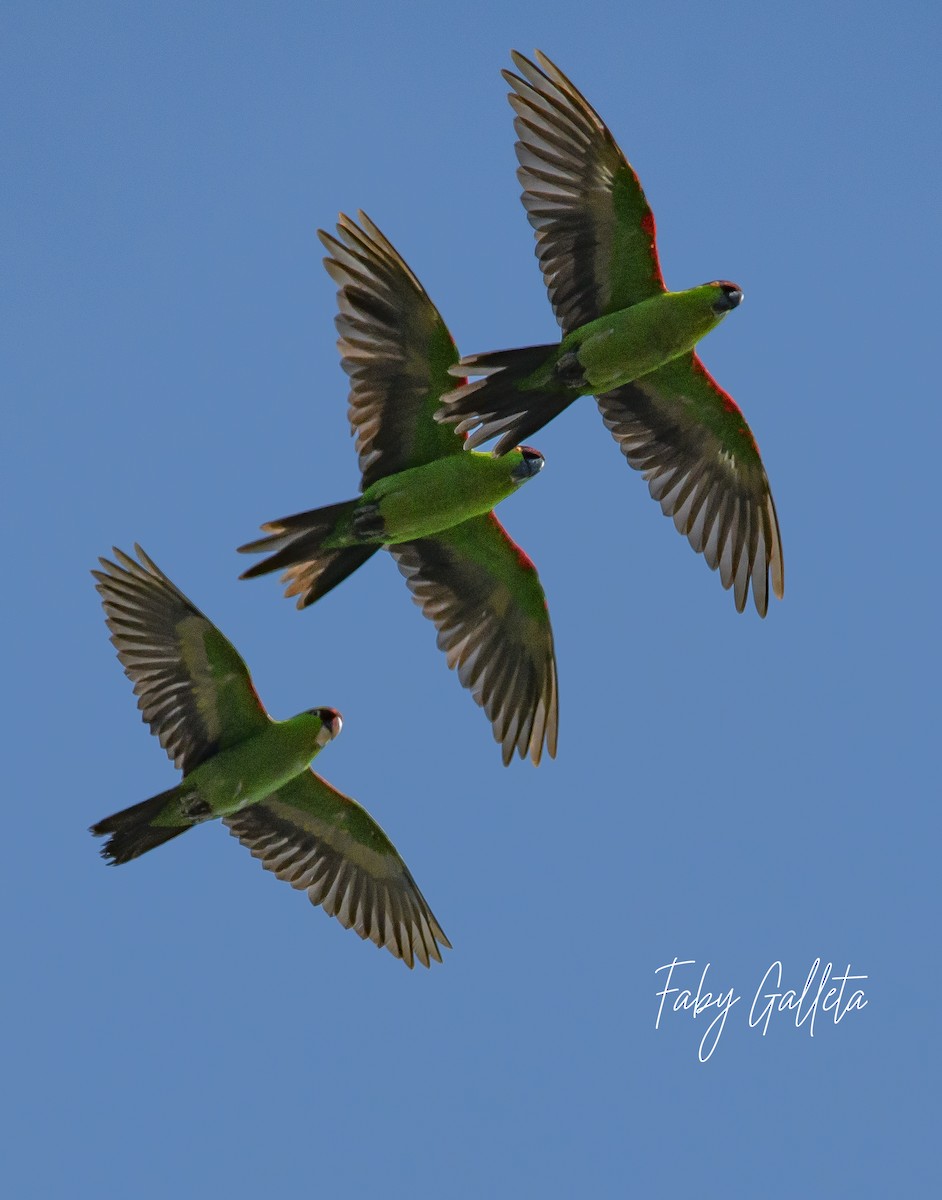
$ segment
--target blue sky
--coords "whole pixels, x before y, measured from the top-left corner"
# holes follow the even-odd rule
[[[932,4],[875,5],[609,4],[367,5],[6,4],[0,18],[4,344],[8,797],[6,864],[6,1165],[18,1195],[246,1195],[307,1190],[400,1196],[749,1195],[925,1193],[928,1183],[937,928],[937,548],[938,12]],[[486,721],[450,674],[392,562],[381,555],[311,610],[298,614],[271,579],[239,584],[236,548],[267,518],[353,496],[358,479],[333,331],[334,293],[314,230],[363,207],[416,270],[465,352],[551,340],[556,331],[517,194],[511,115],[499,69],[537,45],[555,58],[599,110],[640,175],[657,218],[665,279],[678,289],[720,276],[741,283],[746,301],[702,347],[706,364],[742,406],[762,447],[782,523],[787,597],[763,620],[743,614],[648,498],[586,399],[533,438],[548,466],[500,515],[540,568],[554,623],[562,700],[558,760],[503,769]],[[328,703],[346,722],[318,768],[372,811],[398,845],[455,947],[441,968],[410,973],[275,881],[218,827],[203,828],[117,872],[100,863],[88,824],[174,783],[174,770],[143,725],[109,642],[89,572],[99,554],[138,542],[235,643],[274,716]],[[771,963],[799,990],[816,958],[863,976],[867,1008],[808,1027],[777,1013],[763,1038],[747,1011]],[[709,1017],[667,1010],[655,1031],[661,964],[693,959],[681,983],[740,994],[709,1062],[696,1054]]]

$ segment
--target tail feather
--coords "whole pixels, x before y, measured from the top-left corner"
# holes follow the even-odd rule
[[[281,580],[286,584],[285,597],[298,596],[297,607],[304,608],[321,598],[371,557],[381,547],[374,545],[349,547],[324,553],[318,558],[290,566],[285,572]]]
[[[285,546],[302,536],[314,546],[335,532],[338,524],[344,517],[352,513],[359,501],[351,500],[295,514],[264,523],[261,528],[268,536],[246,543],[238,548],[238,553],[254,553],[272,550]],[[252,567],[251,571],[258,574],[257,567]]]
[[[435,419],[441,423],[455,424],[457,434],[468,434],[466,448],[473,448],[499,436],[494,452],[500,456],[518,445],[566,408],[577,396],[561,382],[554,389],[521,388],[520,383],[546,364],[558,347],[557,343],[474,355],[462,359],[451,372],[484,376],[457,387],[442,397],[442,405],[435,414]]]
[[[472,375],[488,375],[501,371],[511,371],[516,379],[524,378],[537,370],[541,365],[545,364],[558,349],[558,343],[554,343],[514,349],[480,353],[461,358],[456,367],[451,370],[451,374]]]
[[[298,596],[298,607],[303,608],[322,597],[361,565],[380,548],[377,544],[324,548],[322,543],[336,533],[338,524],[351,514],[359,501],[352,500],[268,522],[261,527],[269,535],[239,547],[239,553],[268,553],[268,557],[248,568],[239,578],[249,579],[283,569],[287,596]]]
[[[90,827],[90,832],[96,836],[111,835],[109,841],[100,849],[101,856],[114,865],[125,863],[172,839],[190,828],[192,821],[176,827],[155,826],[151,823],[157,819],[179,789],[173,788],[107,817]]]

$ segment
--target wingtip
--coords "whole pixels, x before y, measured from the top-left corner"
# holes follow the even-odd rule
[[[112,546],[112,552],[116,561],[115,565],[127,571],[130,568],[134,568],[138,566],[137,562],[129,555],[117,546]]]
[[[555,728],[543,730],[539,740],[529,746],[529,757],[535,767],[541,766],[544,749],[549,759],[555,759],[557,755],[557,737]],[[521,758],[525,757],[527,748],[523,747],[520,751]]]
[[[389,245],[388,241],[375,223],[363,209],[357,209],[357,216],[361,229],[367,233],[374,242]]]
[[[138,557],[138,561],[116,546],[112,547],[113,560],[99,555],[98,560],[101,570],[93,568],[89,571],[98,582],[97,586],[100,591],[102,585],[106,585],[123,574],[140,575],[142,567],[149,573],[162,578],[162,575],[137,542],[133,545]]]

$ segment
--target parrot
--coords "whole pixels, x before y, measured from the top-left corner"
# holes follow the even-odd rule
[[[287,596],[297,596],[298,609],[317,601],[384,546],[392,553],[416,602],[438,628],[438,646],[490,720],[506,766],[515,752],[539,764],[544,746],[555,758],[558,726],[557,674],[552,632],[545,595],[532,560],[509,537],[492,510],[544,467],[543,456],[529,446],[516,446],[500,457],[478,452],[462,453],[464,439],[432,418],[441,396],[453,381],[447,370],[459,360],[456,346],[436,307],[398,252],[363,212],[358,223],[341,212],[336,237],[320,229],[317,234],[329,253],[324,266],[339,288],[336,320],[342,364],[351,381],[348,413],[358,452],[362,494],[354,499],[268,522],[261,527],[267,536],[238,547],[240,552],[269,555],[242,573],[244,579],[283,569]]]
[[[737,611],[744,610],[750,585],[756,610],[764,617],[768,609],[769,569],[775,596],[784,596],[784,570],[778,519],[757,443],[738,406],[706,370],[694,346],[743,301],[742,288],[723,279],[675,293],[665,289],[658,257],[654,217],[636,175],[598,114],[560,69],[538,50],[536,64],[514,50],[511,57],[520,74],[501,72],[510,85],[523,204],[535,233],[537,257],[563,339],[558,343],[466,356],[449,370],[462,381],[443,396],[434,418],[466,434],[468,451],[497,436],[497,456],[535,432],[584,394],[595,395],[603,420],[631,466],[641,472],[654,499],[733,593]]]
[[[427,968],[450,945],[402,858],[370,813],[311,770],[308,763],[342,730],[342,716],[332,707],[313,708],[284,721],[274,721],[263,708],[245,664],[235,648],[150,559],[136,544],[137,560],[115,548],[116,561],[100,558],[101,570],[93,570],[114,647],[136,694],[143,718],[183,775],[180,784],[97,822],[89,832],[108,839],[100,853],[113,866],[131,861],[204,821],[219,818],[264,867],[308,894],[312,903],[413,968],[415,958]]]

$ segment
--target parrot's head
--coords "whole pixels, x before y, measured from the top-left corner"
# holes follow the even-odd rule
[[[328,707],[307,710],[310,714],[319,718],[321,722],[321,727],[316,736],[317,745],[322,748],[335,738],[342,730],[342,719],[340,714],[336,709]]]
[[[511,471],[511,478],[517,483],[522,483],[537,474],[544,467],[544,457],[536,450],[527,446],[518,446],[510,455],[518,458]]]
[[[714,281],[705,286],[716,292],[711,301],[712,312],[720,317],[735,308],[742,302],[743,293],[739,286],[728,281]]]

